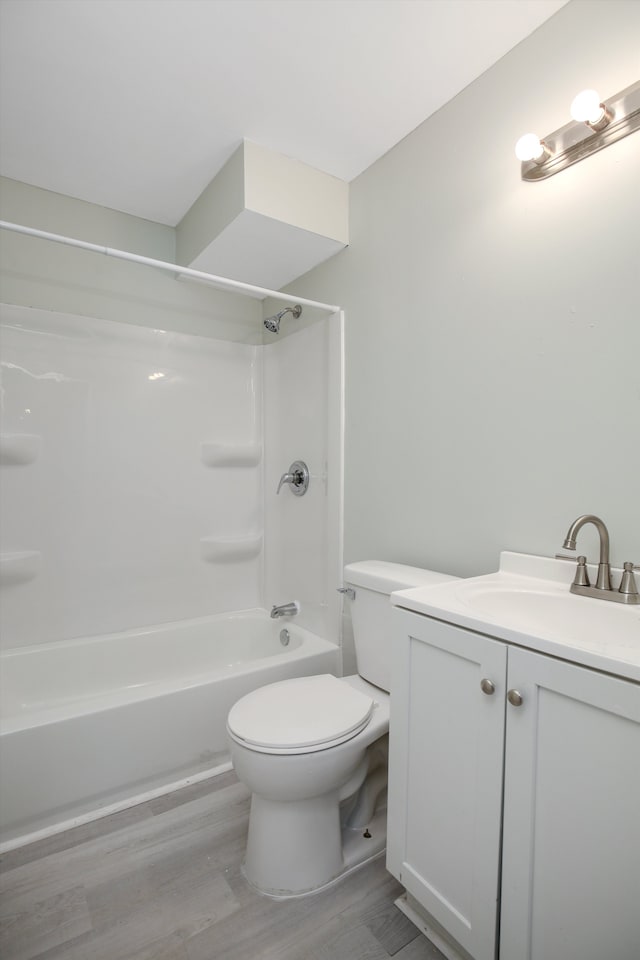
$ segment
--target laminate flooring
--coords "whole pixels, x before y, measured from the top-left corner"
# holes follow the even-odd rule
[[[402,890],[385,868],[381,857],[324,891],[306,898],[278,901],[259,895],[247,884],[240,870],[248,823],[249,793],[232,772],[5,854],[0,863],[0,959],[5,960],[389,960],[443,960],[442,955],[392,903]]]

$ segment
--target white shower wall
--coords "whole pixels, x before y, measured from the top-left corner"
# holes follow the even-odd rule
[[[4,573],[0,608],[3,647],[7,647],[122,630],[141,625],[176,620],[261,605],[262,553],[232,562],[208,562],[202,559],[202,537],[234,538],[262,530],[262,466],[206,467],[201,456],[201,443],[244,444],[260,442],[262,392],[260,347],[21,307],[2,307],[2,548]],[[24,436],[36,458],[29,463],[16,463],[15,450]],[[33,568],[24,580],[11,559],[28,550]]]
[[[341,317],[322,319],[305,330],[262,347],[23,307],[1,307],[2,359],[0,449],[2,564],[0,631],[4,648],[93,635],[298,599],[303,603],[302,621],[336,643],[338,639],[342,475],[341,448]],[[295,458],[307,461],[312,475],[308,495],[297,499],[285,487],[276,498],[277,480]],[[215,464],[216,452],[248,451],[244,465]]]

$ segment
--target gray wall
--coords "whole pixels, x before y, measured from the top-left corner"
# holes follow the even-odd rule
[[[240,295],[224,292],[203,284],[176,280],[174,274],[2,230],[0,234],[0,300],[8,303],[228,340],[257,343],[262,339],[260,302]],[[0,178],[0,217],[4,220],[169,262],[175,262],[175,229],[5,178]]]
[[[531,129],[544,136],[568,121],[570,100],[581,89],[594,86],[605,98],[640,79],[640,2],[578,2],[574,1],[351,184],[351,247],[291,286],[298,294],[344,305],[346,313],[346,434],[345,561],[384,557],[469,576],[496,569],[500,548],[550,555],[560,548],[568,524],[582,512],[596,512],[610,526],[613,560],[640,560],[640,132],[545,182],[523,183],[513,149],[518,136]],[[594,558],[597,543],[589,528],[580,535],[579,548]]]

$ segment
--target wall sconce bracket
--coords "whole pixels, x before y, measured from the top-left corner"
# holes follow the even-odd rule
[[[573,120],[558,130],[544,137],[543,142],[550,155],[541,163],[527,160],[521,163],[521,175],[523,180],[534,181],[545,179],[636,131],[640,128],[640,82],[630,86],[605,102],[606,112],[611,115],[611,121],[601,130],[597,131],[586,123]]]

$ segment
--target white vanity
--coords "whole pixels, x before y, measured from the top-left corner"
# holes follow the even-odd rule
[[[408,891],[398,904],[449,956],[488,960],[632,960],[640,958],[640,608],[569,594],[573,568],[562,561],[503,552],[498,574],[394,593],[396,661],[392,683],[387,867]]]

